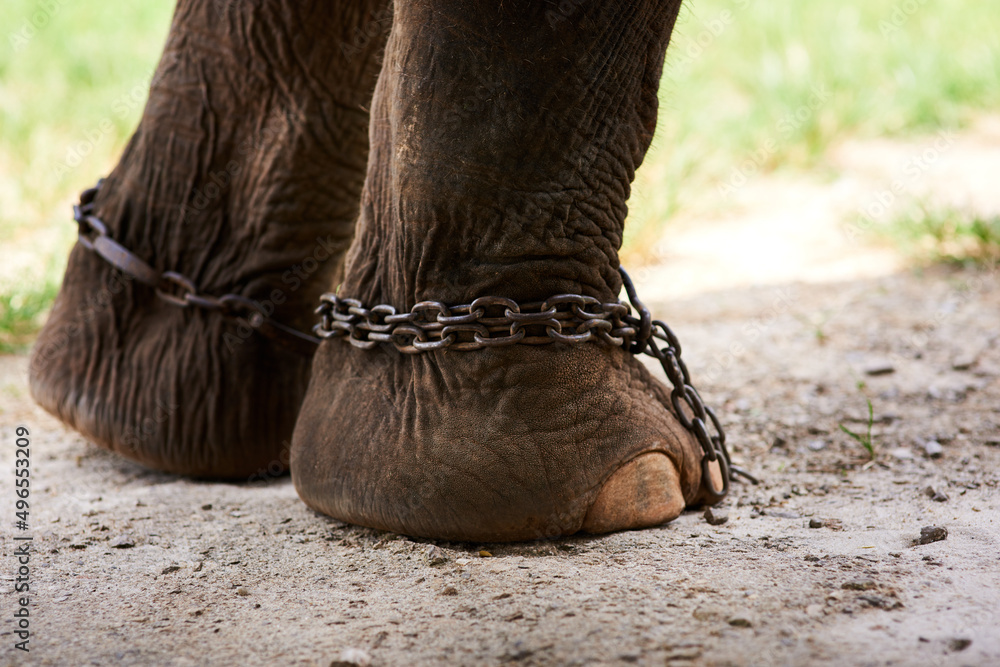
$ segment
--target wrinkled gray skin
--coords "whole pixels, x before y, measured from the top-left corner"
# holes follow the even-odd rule
[[[177,270],[195,279],[205,294],[235,292],[260,299],[277,289],[289,296],[274,317],[306,329],[319,292],[335,287],[336,256],[293,289],[281,278],[312,253],[319,237],[343,249],[352,235],[339,294],[405,309],[424,299],[457,304],[490,294],[530,303],[558,293],[579,293],[614,301],[621,287],[617,267],[630,182],[653,137],[662,62],[680,2],[607,0],[536,1],[398,0],[390,14],[377,2],[225,4],[182,0],[141,126],[97,202],[115,237],[160,268]],[[287,458],[281,447],[297,414],[290,465],[297,490],[310,507],[345,521],[422,536],[474,540],[514,540],[646,526],[670,519],[698,498],[700,451],[665,405],[666,391],[627,352],[594,343],[403,355],[388,347],[363,352],[335,339],[321,344],[309,374],[308,359],[289,354],[256,335],[229,352],[221,339],[236,326],[216,314],[171,308],[142,286],[129,284],[69,337],[58,332],[81,317],[81,302],[109,282],[111,271],[79,247],[73,252],[62,292],[32,361],[32,387],[38,402],[99,443],[153,467],[192,475],[240,477]],[[182,216],[244,142],[278,112],[280,132],[242,163],[237,175],[205,211]],[[154,414],[159,400],[175,407],[138,446],[124,443],[123,433]],[[392,29],[373,93],[377,60],[391,21]]]

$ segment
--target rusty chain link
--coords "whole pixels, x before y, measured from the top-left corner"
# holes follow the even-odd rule
[[[543,301],[520,305],[510,299],[489,296],[476,299],[470,304],[450,307],[440,302],[422,301],[405,313],[398,313],[394,307],[382,304],[367,310],[358,300],[341,298],[334,294],[324,294],[317,312],[322,318],[313,330],[322,338],[344,337],[352,346],[368,350],[380,343],[390,343],[400,352],[411,354],[442,349],[467,351],[516,344],[581,343],[597,340],[620,347],[636,333],[624,320],[629,308],[622,303],[602,303],[594,297],[564,294]]]
[[[201,309],[218,312],[226,317],[236,319],[245,318],[252,329],[258,331],[267,338],[308,357],[315,352],[319,339],[273,320],[264,313],[260,304],[249,298],[235,294],[226,294],[218,297],[201,294],[193,281],[184,275],[171,271],[160,272],[110,237],[106,224],[93,214],[95,197],[102,183],[102,178],[95,187],[82,191],[78,205],[74,205],[74,219],[78,225],[78,242],[85,248],[97,254],[114,267],[141,283],[153,288],[157,297],[167,303],[180,308],[196,307]]]
[[[251,326],[267,337],[309,355],[321,339],[340,338],[361,349],[371,349],[380,344],[391,344],[401,353],[416,354],[437,350],[469,351],[517,344],[540,345],[556,343],[577,344],[596,342],[623,348],[634,355],[647,354],[659,361],[671,385],[670,405],[683,427],[694,435],[702,450],[702,488],[708,503],[720,502],[729,492],[730,482],[738,474],[757,484],[758,480],[730,462],[723,426],[712,409],[704,404],[681,357],[681,345],[675,334],[664,322],[654,319],[640,300],[626,270],[619,269],[629,301],[639,316],[632,315],[630,306],[622,302],[605,302],[579,294],[559,294],[543,301],[520,304],[504,297],[484,296],[464,305],[450,306],[438,301],[421,301],[405,313],[385,304],[367,308],[358,300],[325,293],[316,312],[322,318],[314,328],[317,338],[276,322],[263,314],[255,301],[234,293],[217,297],[200,294],[193,280],[173,271],[160,272],[112,239],[105,224],[93,215],[94,199],[103,179],[95,187],[84,191],[74,209],[74,218],[79,225],[79,243],[136,280],[153,288],[160,299],[180,308],[194,306],[235,318],[246,316]],[[710,473],[713,461],[719,465],[722,487],[717,488]]]

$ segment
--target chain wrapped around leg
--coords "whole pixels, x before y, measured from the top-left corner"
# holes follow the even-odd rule
[[[640,299],[626,270],[618,268],[630,303],[600,301],[593,297],[574,294],[559,294],[540,302],[519,304],[507,298],[488,296],[475,299],[471,304],[451,306],[435,301],[423,301],[404,313],[389,304],[366,308],[360,301],[325,293],[316,312],[322,320],[313,328],[319,339],[267,318],[254,301],[233,293],[217,297],[200,294],[192,280],[172,271],[158,271],[112,239],[104,223],[93,214],[94,200],[102,181],[83,193],[73,212],[79,228],[79,242],[119,270],[156,290],[157,297],[180,308],[195,307],[219,311],[230,317],[248,316],[251,326],[269,338],[310,356],[321,339],[341,337],[358,348],[371,349],[381,343],[390,344],[402,353],[415,354],[437,350],[467,351],[518,344],[541,345],[554,343],[579,344],[594,342],[623,348],[634,355],[647,354],[659,361],[671,386],[670,405],[683,427],[694,435],[702,450],[701,462],[703,495],[709,503],[718,503],[729,493],[730,481],[739,475],[757,485],[757,479],[731,463],[722,424],[692,385],[677,336],[663,321],[655,320]],[[721,474],[721,489],[713,479],[711,464],[716,463]]]
[[[593,297],[571,294],[555,295],[544,301],[520,304],[502,297],[480,297],[469,304],[453,306],[434,301],[419,302],[408,312],[399,312],[391,305],[364,306],[359,300],[324,294],[316,311],[322,318],[313,330],[321,338],[341,338],[360,349],[371,349],[382,343],[390,344],[403,354],[416,354],[436,350],[466,351],[521,344],[540,345],[555,343],[579,344],[593,342],[622,347],[633,355],[646,354],[659,361],[671,385],[670,406],[685,429],[692,433],[700,445],[703,495],[707,502],[716,503],[728,494],[731,479],[739,474],[756,484],[758,480],[731,464],[723,428],[715,413],[705,405],[691,382],[688,371],[681,357],[681,345],[673,331],[663,321],[653,320],[649,311],[638,298],[633,284],[625,269],[619,269],[629,300],[638,315],[630,315],[631,307],[624,302],[603,303]],[[714,480],[711,463],[717,463],[721,476],[721,489]]]
[[[104,222],[94,215],[94,200],[103,182],[101,178],[96,186],[83,191],[78,204],[74,205],[74,219],[78,226],[78,242],[85,248],[95,253],[110,265],[124,274],[154,289],[156,296],[165,302],[180,308],[196,307],[201,309],[220,312],[223,316],[235,319],[244,318],[253,330],[259,331],[266,338],[303,356],[313,356],[320,339],[281,323],[265,315],[257,302],[238,294],[226,294],[218,297],[200,293],[192,279],[173,271],[160,271],[113,239]]]

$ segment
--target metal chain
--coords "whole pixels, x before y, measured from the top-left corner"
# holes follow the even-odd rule
[[[154,289],[157,297],[167,303],[180,308],[196,307],[201,309],[218,312],[225,317],[236,319],[245,318],[252,329],[259,331],[265,337],[306,356],[314,354],[319,339],[273,320],[264,313],[260,304],[249,298],[236,294],[226,294],[218,297],[202,294],[191,279],[179,273],[171,271],[159,272],[145,261],[115,241],[109,234],[106,224],[93,214],[95,197],[102,183],[102,178],[95,187],[86,190],[81,194],[79,203],[74,206],[74,219],[78,225],[78,242],[85,248],[97,254],[114,267],[136,280]]]
[[[79,243],[136,280],[153,288],[160,299],[179,308],[195,307],[218,312],[227,317],[247,317],[251,326],[269,338],[310,356],[322,339],[340,338],[361,349],[371,349],[380,344],[391,344],[402,353],[415,354],[437,350],[468,351],[519,344],[540,345],[556,343],[577,344],[596,342],[623,348],[634,355],[645,354],[658,359],[671,385],[670,404],[682,425],[695,436],[702,450],[702,493],[709,503],[719,502],[729,493],[730,481],[740,474],[756,485],[759,481],[730,462],[724,429],[713,410],[705,405],[691,381],[676,334],[662,321],[654,319],[640,300],[626,270],[619,268],[628,297],[639,316],[633,316],[629,305],[622,302],[603,302],[593,297],[564,293],[539,302],[520,304],[503,297],[485,296],[465,305],[449,306],[439,301],[423,301],[402,313],[389,304],[367,308],[358,300],[325,293],[316,312],[322,319],[314,328],[317,338],[276,322],[265,315],[255,301],[232,293],[217,297],[201,294],[192,280],[174,271],[160,272],[112,239],[105,224],[93,214],[94,199],[103,179],[95,187],[84,191],[74,209],[74,218],[79,225]],[[723,487],[717,488],[710,473],[713,461],[719,465]]]
[[[632,316],[629,305],[621,302],[607,303],[592,297],[574,294],[561,294],[540,302],[523,304],[501,297],[480,297],[469,304],[454,306],[435,301],[423,301],[401,314],[394,306],[382,304],[367,308],[358,300],[325,293],[316,312],[322,319],[313,329],[320,338],[340,338],[361,349],[370,349],[381,343],[392,345],[402,353],[415,354],[436,350],[466,351],[520,344],[542,345],[556,343],[580,344],[593,341],[623,348],[635,355],[646,354],[658,359],[672,387],[670,403],[682,425],[695,436],[702,450],[702,483],[704,500],[714,504],[728,495],[731,479],[738,474],[757,484],[756,478],[731,464],[724,430],[714,411],[707,407],[692,384],[687,368],[681,358],[681,345],[673,331],[661,320],[652,320],[650,312],[637,297],[633,283],[625,270],[619,268],[631,304],[640,316]],[[723,486],[717,489],[709,468],[713,462],[719,465]]]
[[[730,483],[738,474],[756,485],[760,481],[741,468],[732,465],[726,444],[726,435],[721,423],[713,410],[705,405],[691,381],[687,367],[681,358],[681,345],[679,339],[666,323],[660,320],[653,320],[650,312],[639,299],[630,276],[623,268],[619,269],[629,301],[639,314],[638,318],[630,316],[624,319],[638,329],[639,334],[627,349],[635,355],[644,353],[658,359],[672,387],[670,402],[681,424],[695,436],[702,449],[702,487],[707,500],[711,504],[721,501],[729,492]],[[722,489],[716,488],[709,465],[714,462],[718,464],[722,480]]]
[[[398,313],[393,306],[379,305],[367,310],[358,300],[341,298],[334,294],[324,294],[317,312],[322,318],[313,330],[322,338],[341,337],[360,349],[370,349],[381,343],[391,343],[401,352],[411,354],[444,349],[467,351],[517,344],[537,345],[558,342],[577,344],[597,340],[619,347],[635,335],[635,330],[622,319],[628,315],[628,307],[621,303],[601,303],[597,298],[567,294],[555,296],[543,302],[535,302],[521,305],[510,299],[492,296],[480,297],[469,304],[450,307],[438,301],[425,301],[418,303],[406,313]]]

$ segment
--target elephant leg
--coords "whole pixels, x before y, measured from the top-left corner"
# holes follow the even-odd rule
[[[644,0],[555,3],[454,0],[396,0],[393,30],[372,104],[371,153],[357,233],[348,254],[340,297],[358,299],[366,308],[385,303],[404,313],[423,300],[458,306],[489,294],[527,304],[568,292],[614,303],[621,287],[618,256],[631,180],[651,141],[656,122],[658,83],[679,1]],[[699,494],[701,449],[669,408],[666,390],[623,348],[596,343],[502,346],[460,351],[451,348],[406,355],[385,342],[364,350],[335,337],[321,344],[293,439],[291,470],[299,494],[312,508],[344,521],[425,537],[482,541],[518,540],[653,526],[675,518]]]
[[[216,0],[180,0],[140,123],[118,164],[95,196],[93,214],[105,223],[110,237],[160,272],[173,271],[191,280],[202,297],[230,295],[281,325],[309,331],[317,297],[331,286],[353,234],[368,155],[368,110],[391,20],[388,0],[220,2]],[[308,379],[313,350],[281,346],[254,329],[256,321],[193,305],[182,307],[162,299],[152,287],[118,271],[79,243],[71,253],[61,290],[34,350],[30,368],[31,393],[42,406],[95,443],[155,469],[197,476],[240,478],[263,472],[278,474],[287,466],[289,442]]]

